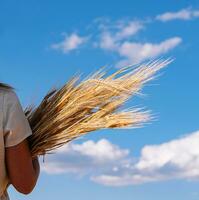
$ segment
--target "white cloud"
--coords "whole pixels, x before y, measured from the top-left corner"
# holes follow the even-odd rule
[[[126,149],[120,149],[118,146],[111,143],[107,139],[102,139],[96,142],[90,140],[85,142],[81,144],[76,144],[70,143],[60,148],[55,155],[48,156],[46,163],[42,164],[42,170],[46,172],[51,174],[68,173],[85,174],[89,173],[93,173],[99,171],[103,172],[105,170],[112,168],[116,171],[115,165],[124,162],[124,158],[126,158],[130,151]]]
[[[174,20],[178,20],[176,19],[183,20],[189,20],[196,17],[199,17],[199,10],[193,10],[186,8],[188,9],[183,9],[177,12],[167,12],[157,16],[156,19],[164,22]]]
[[[74,50],[78,48],[84,43],[88,40],[88,37],[82,37],[76,34],[77,33],[72,33],[71,35],[67,36],[65,36],[64,40],[58,43],[54,44],[51,45],[52,50],[53,49],[62,51],[64,53],[68,53],[70,51]]]
[[[171,179],[199,180],[199,131],[188,135],[181,138],[177,139],[158,145],[148,145],[143,148],[141,152],[141,155],[137,162],[133,164],[130,168],[123,169],[121,175],[118,170],[116,174],[110,173],[104,174],[97,176],[93,176],[92,179],[94,181],[101,184],[113,186],[117,186],[137,184],[141,184],[147,182],[168,180]]]
[[[97,23],[94,28],[95,28],[96,34],[90,34],[90,36],[84,37],[77,35],[79,34],[74,33],[65,36],[64,40],[58,43],[50,45],[52,49],[58,50],[64,53],[67,53],[74,50],[79,48],[85,43],[89,41],[91,36],[94,41],[90,41],[93,45],[93,46],[101,49],[115,54],[118,56],[118,60],[115,66],[120,67],[133,64],[155,58],[165,54],[179,45],[183,40],[179,37],[174,37],[168,38],[158,43],[146,42],[139,42],[135,41],[135,35],[145,28],[145,26],[148,22],[147,21],[123,19],[114,22],[108,19],[101,18],[95,20]],[[188,18],[191,14],[183,14],[191,11],[187,9],[179,12],[179,16],[183,16]],[[199,16],[199,11],[195,10],[196,11],[192,11],[192,15]],[[165,19],[164,15],[156,17],[159,19]],[[167,13],[165,16],[168,16]]]
[[[101,35],[101,40],[99,44],[100,48],[113,51],[113,50],[117,50],[118,46],[116,42],[114,36],[113,38],[110,32],[103,32]]]
[[[117,63],[116,67],[121,67],[126,65],[133,64],[144,61],[148,59],[152,59],[169,52],[169,51],[173,49],[177,46],[183,41],[180,37],[175,37],[167,39],[159,43],[142,43],[126,41],[119,43],[115,41],[113,37],[108,33],[107,32],[102,34],[102,39],[100,45],[101,48],[104,49],[115,52],[116,53],[120,56],[121,60]]]
[[[140,184],[148,182],[162,181],[167,180],[174,179],[199,180],[199,131],[198,131],[165,143],[154,145],[147,145],[142,148],[140,157],[138,158],[131,156],[128,149],[123,149],[105,139],[102,139],[96,142],[90,140],[80,144],[75,144],[71,143],[59,149],[56,155],[51,155],[47,157],[46,162],[41,164],[41,169],[47,173],[53,174],[72,173],[81,176],[88,175],[93,182],[109,186],[120,186]]]
[[[138,170],[142,170],[153,171],[157,169],[159,169],[167,165],[171,167],[173,166],[174,169],[178,169],[181,171],[178,171],[178,175],[185,177],[199,176],[199,139],[199,131],[189,135],[185,136],[185,137],[168,142],[160,145],[146,146],[142,149],[141,157],[139,161],[135,166]]]
[[[120,60],[119,61],[116,65],[117,68],[127,65],[133,64],[158,57],[159,56],[167,53],[174,48],[179,45],[182,41],[183,40],[179,37],[175,37],[169,38],[159,43],[155,43],[145,42],[147,43],[136,42],[132,41],[133,37],[141,30],[144,29],[144,22],[136,21],[131,21],[124,23],[122,20],[118,26],[118,22],[107,25],[99,26],[103,28],[101,28],[100,38],[98,47],[102,48],[101,49],[109,51],[115,53],[119,56]]]
[[[73,149],[77,152],[81,154],[92,158],[96,160],[101,161],[103,162],[108,160],[109,161],[121,159],[129,153],[128,150],[121,150],[118,146],[111,144],[108,140],[104,139],[99,140],[101,141],[96,142],[96,143],[90,140],[91,141],[87,141],[82,144],[79,144],[73,145]]]
[[[143,61],[147,59],[150,59],[155,58],[159,56],[168,52],[173,49],[177,46],[182,42],[182,39],[179,37],[173,37],[159,43],[143,43],[129,42],[127,41],[121,44],[118,48],[118,52],[120,56],[124,57],[118,64],[117,66],[119,67],[121,66],[130,64]]]
[[[114,23],[108,24],[100,24],[99,26],[101,31],[100,36],[99,47],[103,49],[114,51],[115,50],[117,51],[120,45],[120,42],[124,40],[125,39],[129,39],[136,34],[141,30],[145,27],[144,26],[143,22],[137,21],[122,21],[122,20]]]
[[[129,21],[126,25],[123,21],[122,25],[119,26],[120,30],[116,33],[114,37],[116,41],[117,40],[118,41],[126,38],[128,39],[130,37],[134,35],[144,28],[144,26],[143,22],[137,21]]]

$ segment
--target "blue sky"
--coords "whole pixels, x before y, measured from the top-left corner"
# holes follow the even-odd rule
[[[198,63],[199,41],[199,6],[198,1],[176,1],[172,0],[162,1],[153,0],[117,1],[66,1],[10,0],[0,0],[0,65],[1,69],[0,78],[2,82],[6,82],[14,86],[23,106],[33,103],[37,104],[52,85],[61,85],[77,72],[83,72],[85,76],[105,65],[112,66],[113,71],[125,64],[140,62],[160,57],[174,57],[175,61],[166,68],[161,71],[161,76],[143,89],[144,97],[137,97],[127,104],[132,105],[145,106],[150,109],[158,116],[158,120],[141,129],[125,130],[106,130],[94,132],[63,148],[56,156],[46,157],[46,162],[42,167],[41,175],[36,188],[28,197],[19,194],[11,187],[9,191],[11,199],[53,199],[57,198],[68,199],[86,199],[145,200],[167,199],[194,200],[199,199],[199,142],[199,129],[198,124],[199,114],[199,95],[198,91],[199,81],[198,76],[199,70]]]

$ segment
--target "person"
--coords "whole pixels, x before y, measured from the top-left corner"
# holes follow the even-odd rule
[[[0,200],[9,200],[10,198],[7,190],[10,185],[13,185],[16,190],[21,193],[26,195],[32,192],[37,182],[40,172],[40,167],[38,157],[31,157],[31,153],[29,147],[27,137],[32,134],[32,130],[23,110],[18,97],[16,93],[12,87],[6,84],[0,83],[0,108],[1,112],[0,117]]]

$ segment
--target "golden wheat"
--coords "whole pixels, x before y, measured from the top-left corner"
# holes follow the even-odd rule
[[[44,155],[79,137],[92,131],[108,128],[132,128],[139,127],[144,123],[151,119],[151,115],[149,111],[144,111],[141,109],[135,108],[131,108],[119,110],[129,98],[139,93],[144,84],[154,78],[155,73],[170,63],[170,59],[165,60],[158,60],[139,65],[140,66],[127,66],[120,69],[108,76],[106,70],[103,68],[92,74],[79,83],[80,76],[75,76],[60,88],[53,87],[49,91],[40,104],[35,109],[33,105],[26,107],[24,111],[29,121],[33,134],[28,139],[32,155],[33,156]]]

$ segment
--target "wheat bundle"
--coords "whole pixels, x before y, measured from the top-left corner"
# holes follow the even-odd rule
[[[75,76],[60,88],[51,88],[40,104],[35,109],[33,105],[26,107],[24,111],[30,124],[33,134],[28,139],[32,155],[33,156],[44,155],[79,137],[92,131],[107,128],[133,128],[138,127],[151,119],[151,115],[149,111],[144,111],[138,108],[131,108],[119,110],[124,103],[131,97],[139,93],[143,85],[150,80],[153,79],[156,72],[171,62],[170,58],[167,60],[158,60],[137,66],[129,66],[121,68],[114,73],[108,76],[106,71],[102,68],[96,72],[92,74],[78,84],[79,76]]]

